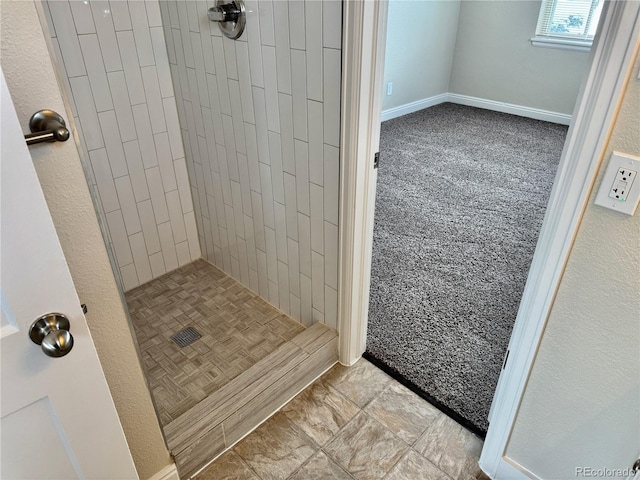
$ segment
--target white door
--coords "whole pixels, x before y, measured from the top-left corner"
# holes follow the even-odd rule
[[[0,445],[1,452],[0,479],[130,479],[138,477],[92,340],[30,156],[3,75],[0,69],[1,97],[0,156],[0,281],[1,315],[0,332],[2,395],[0,409]],[[68,354],[58,358],[49,357],[29,337],[29,328],[34,320],[50,312],[61,313],[68,317],[74,342]]]

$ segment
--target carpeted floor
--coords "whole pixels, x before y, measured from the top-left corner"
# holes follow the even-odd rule
[[[488,413],[532,258],[567,131],[565,126],[479,109],[447,103],[382,123],[381,160],[378,174],[367,350],[367,357],[477,432],[486,433]]]

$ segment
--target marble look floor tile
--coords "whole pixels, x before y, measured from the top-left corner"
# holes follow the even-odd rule
[[[259,478],[234,451],[228,451],[217,459],[214,463],[195,477],[195,480],[259,480]]]
[[[263,480],[280,479],[285,479],[290,475],[320,448],[290,420],[281,412],[275,415],[237,445],[234,450]]]
[[[407,445],[365,412],[360,412],[344,427],[324,449],[328,455],[357,479],[381,479],[389,471],[408,449]]]
[[[345,367],[341,365],[337,365],[328,372],[323,378],[326,382],[335,388],[352,401],[362,408],[367,404],[389,384],[392,379],[379,369],[363,358],[350,367]]]
[[[425,458],[413,450],[409,450],[399,462],[394,467],[385,478],[385,480],[415,480],[419,479],[438,480],[452,480],[445,473],[441,471]]]
[[[463,476],[463,480],[491,480],[484,472],[480,471],[474,475],[470,475]]]
[[[367,405],[365,411],[410,445],[413,445],[430,424],[438,417],[439,410],[404,386],[396,382],[392,382],[386,389]]]
[[[331,459],[322,451],[320,451],[315,455],[293,475],[288,480],[351,480],[354,478]]]
[[[481,439],[441,412],[414,445],[414,449],[455,480],[461,480],[469,476],[478,477],[481,472],[478,462],[483,443]]]
[[[319,445],[323,445],[359,412],[359,408],[349,400],[322,380],[318,380],[302,392],[283,408],[282,412]]]

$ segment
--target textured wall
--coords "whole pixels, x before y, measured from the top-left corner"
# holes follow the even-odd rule
[[[589,53],[537,47],[531,45],[530,38],[534,37],[541,1],[498,1],[463,1],[461,5],[454,61],[449,92],[541,109],[571,115],[589,59]]]
[[[90,187],[97,190],[100,212],[109,234],[109,242],[114,252],[125,291],[200,257],[200,250],[172,84],[158,1],[56,1],[43,2],[51,36],[85,154],[85,167]]]
[[[448,92],[457,33],[460,0],[423,1],[391,0],[389,4],[386,46],[383,103],[383,110],[389,109]],[[386,95],[386,84],[393,81],[393,93],[390,97]]]
[[[52,145],[46,144],[29,147],[79,298],[89,306],[87,321],[117,410],[140,477],[146,479],[171,463],[160,429],[139,362],[127,319],[109,261],[73,136],[69,142]],[[23,130],[28,131],[28,120],[34,112],[44,107],[52,108],[67,117],[54,75],[42,28],[33,1],[2,2],[0,38],[2,66]],[[71,388],[84,388],[71,382]]]
[[[337,305],[338,196],[342,10],[340,1],[247,1],[247,27],[241,38],[234,41],[222,37],[217,25],[208,21],[207,10],[211,1],[160,2],[168,49],[203,256],[276,306],[307,325],[319,320],[336,327]]]
[[[581,225],[547,325],[507,450],[507,456],[544,478],[575,478],[575,467],[612,468],[630,468],[637,456],[640,443],[640,281],[640,211],[631,217],[597,206],[593,202],[612,151],[616,150],[640,156],[640,81],[637,77],[640,66],[640,55],[631,76],[600,171]]]

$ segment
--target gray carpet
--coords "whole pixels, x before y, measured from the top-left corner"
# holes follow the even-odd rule
[[[378,175],[367,349],[367,357],[391,372],[476,431],[486,433],[488,413],[536,244],[567,130],[564,126],[495,112],[447,103],[382,123],[381,162]]]

